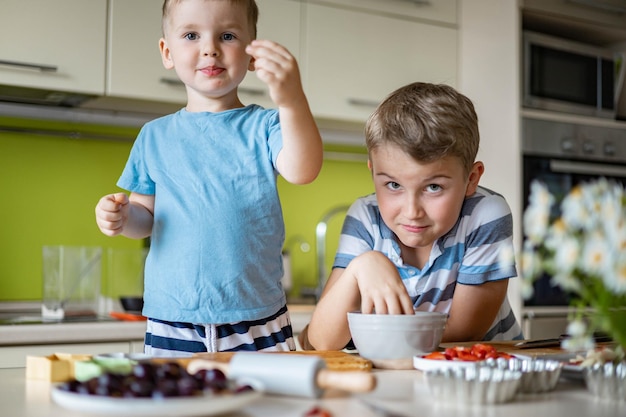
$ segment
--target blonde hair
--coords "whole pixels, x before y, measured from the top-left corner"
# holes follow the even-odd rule
[[[257,27],[259,12],[258,7],[255,0],[219,0],[222,1],[228,1],[232,4],[244,4],[247,10],[247,14],[248,22],[250,26],[250,30],[252,35],[252,39],[256,39],[257,33]],[[171,8],[175,5],[180,3],[185,0],[164,0],[162,8],[162,27],[163,35],[165,35],[165,24],[170,13]]]
[[[367,121],[365,129],[366,144],[369,152],[382,145],[391,144],[397,146],[418,162],[432,162],[448,156],[459,157],[467,174],[471,171],[478,151],[480,141],[477,116],[472,101],[448,85],[416,82],[400,88],[389,95],[377,108]]]

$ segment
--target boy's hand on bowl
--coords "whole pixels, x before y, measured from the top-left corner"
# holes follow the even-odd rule
[[[344,273],[351,274],[356,280],[361,296],[361,312],[365,313],[390,314],[414,314],[414,306],[400,277],[395,266],[385,255],[377,251],[369,251],[353,259]]]

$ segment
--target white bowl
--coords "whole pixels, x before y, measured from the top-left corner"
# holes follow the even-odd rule
[[[358,312],[348,312],[348,322],[353,342],[361,357],[371,360],[374,366],[381,368],[412,369],[414,357],[428,354],[436,350],[440,344],[447,319],[447,314],[436,312],[428,312],[416,311],[414,315],[365,314]]]

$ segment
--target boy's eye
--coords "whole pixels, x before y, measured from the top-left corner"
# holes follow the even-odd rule
[[[386,187],[391,190],[397,190],[401,188],[401,185],[396,182],[391,181],[386,184]]]
[[[230,41],[235,39],[235,38],[234,34],[230,33],[226,33],[222,35],[222,39],[225,41]]]
[[[189,33],[185,34],[184,38],[191,41],[196,40],[198,39],[198,35],[195,33]]]
[[[427,186],[426,189],[429,192],[438,192],[442,190],[442,188],[440,185],[436,184],[431,184]]]

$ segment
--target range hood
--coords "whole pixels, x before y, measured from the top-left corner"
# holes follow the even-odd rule
[[[0,85],[0,116],[32,118],[125,126],[140,127],[148,121],[167,114],[175,112],[184,106],[184,103],[174,103],[158,102],[119,97],[101,96],[72,92],[5,85]]]
[[[45,120],[129,127],[140,127],[154,119],[177,111],[184,107],[184,103],[161,102],[109,96],[101,96],[62,91],[11,86],[0,84],[0,116]],[[328,144],[364,147],[363,123],[319,118],[315,118],[324,142]],[[342,152],[326,153],[327,158],[345,160],[347,156]],[[351,154],[347,159],[362,162],[364,155],[359,153],[354,158]],[[0,125],[0,131],[8,129]]]
[[[25,104],[32,104],[50,106],[71,107],[75,107],[79,106],[88,100],[95,98],[95,96],[77,93],[72,93],[33,88],[19,87],[7,85],[0,85],[0,101],[7,102]]]

